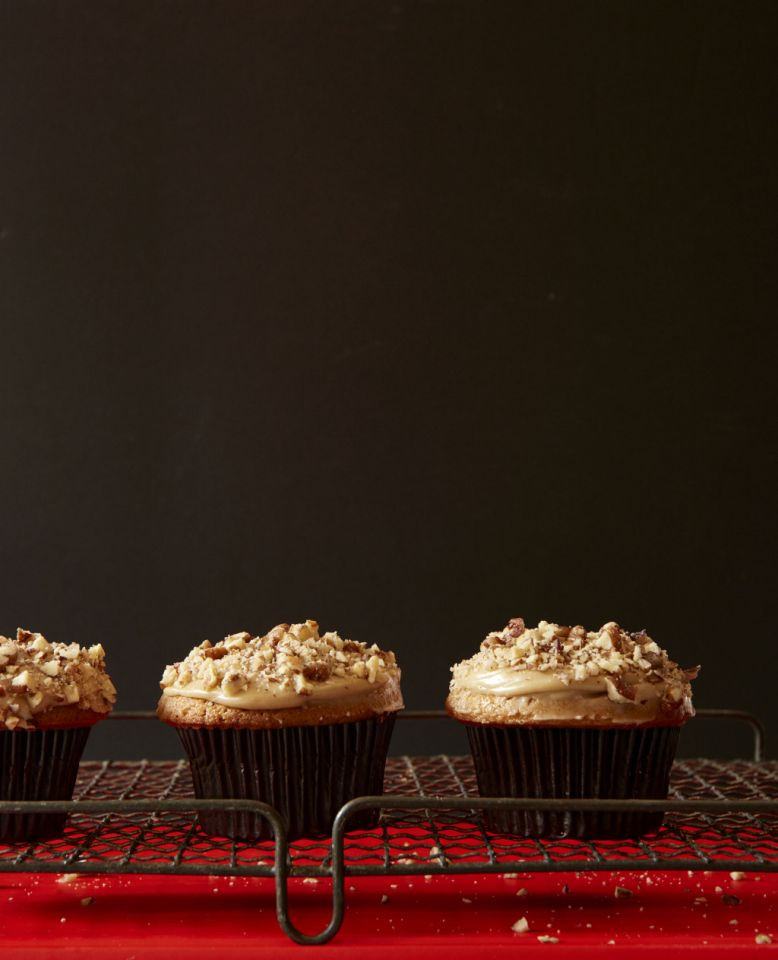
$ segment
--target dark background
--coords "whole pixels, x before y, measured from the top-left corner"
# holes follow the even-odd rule
[[[59,641],[103,642],[124,709],[153,707],[163,666],[205,638],[313,617],[328,629],[397,650],[409,707],[441,706],[451,665],[513,615],[597,626],[610,619],[648,631],[684,665],[703,663],[696,703],[754,709],[778,732],[774,669],[776,496],[775,363],[768,338],[775,322],[776,124],[778,7],[775,3],[375,2],[371,0],[4,2],[0,3],[0,628],[7,633],[21,624]],[[177,755],[173,734],[155,724],[102,725],[91,755]],[[406,725],[396,749],[463,749],[457,731],[414,733]],[[686,749],[743,752],[747,742],[711,725],[708,738],[692,735]]]

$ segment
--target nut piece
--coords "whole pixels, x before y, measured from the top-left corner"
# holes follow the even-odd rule
[[[618,899],[625,898],[629,898],[633,896],[633,892],[629,889],[621,886],[616,886],[614,892],[614,896]]]
[[[323,682],[329,679],[332,671],[330,666],[325,661],[316,661],[303,667],[303,677],[312,682]]]
[[[511,926],[511,930],[516,933],[525,933],[529,931],[529,924],[526,917],[521,917]]]
[[[227,648],[223,646],[217,646],[204,649],[202,654],[207,658],[215,660],[220,659],[228,654]]]

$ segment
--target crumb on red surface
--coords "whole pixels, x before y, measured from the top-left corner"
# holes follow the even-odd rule
[[[361,957],[368,947],[372,958],[396,958],[398,949],[447,958],[486,958],[521,945],[522,957],[553,949],[553,956],[595,957],[603,948],[620,948],[635,954],[695,949],[707,957],[722,957],[744,952],[778,950],[778,877],[771,874],[748,874],[734,881],[728,873],[683,873],[593,873],[347,878],[346,915],[342,930],[320,955],[328,960]],[[79,876],[62,884],[56,874],[1,874],[0,879],[0,933],[6,955],[16,958],[69,958],[170,960],[171,951],[186,948],[187,959],[233,957],[299,957],[301,948],[287,939],[276,922],[274,884],[271,878],[135,876]],[[331,885],[325,878],[314,884],[296,878],[290,881],[291,920],[306,933],[318,932],[329,920]],[[526,918],[529,934],[519,935],[512,929],[519,915]],[[629,897],[614,897],[616,887],[630,890]],[[517,896],[522,890],[521,912],[517,912]]]

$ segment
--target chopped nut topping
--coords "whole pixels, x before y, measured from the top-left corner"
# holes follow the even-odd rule
[[[549,672],[565,684],[594,677],[604,677],[609,698],[618,702],[635,702],[637,683],[665,684],[665,697],[676,702],[691,695],[689,681],[697,676],[700,667],[683,670],[643,631],[628,633],[614,622],[605,623],[598,631],[588,631],[580,625],[570,627],[542,621],[534,628],[527,628],[521,618],[513,618],[503,630],[490,633],[484,640],[478,653],[453,667],[454,679],[452,685],[472,672],[485,672],[504,669]]]
[[[19,628],[15,641],[0,635],[0,724],[9,729],[36,729],[36,716],[55,706],[79,703],[82,709],[107,714],[116,698],[116,692],[105,670],[105,653],[100,643],[85,650],[76,643],[50,643],[40,634]]]
[[[213,645],[208,641],[194,648],[182,662],[166,667],[160,686],[164,690],[168,688],[182,688],[194,684],[208,690],[219,690],[229,696],[256,685],[276,685],[280,691],[293,691],[301,697],[311,696],[317,684],[335,680],[356,679],[379,685],[398,672],[394,653],[381,651],[375,644],[369,647],[365,643],[344,639],[335,632],[320,634],[317,621],[309,620],[299,624],[279,624],[263,636],[254,636],[247,632],[236,633]]]

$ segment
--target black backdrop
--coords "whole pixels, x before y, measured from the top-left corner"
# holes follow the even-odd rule
[[[775,370],[767,338],[774,321],[778,5],[772,2],[633,3],[292,0],[208,2],[4,0],[0,4],[0,427],[0,625],[5,633],[22,624],[62,641],[104,642],[123,709],[153,706],[162,667],[204,638],[306,618],[398,651],[409,706],[440,706],[451,665],[510,616],[646,628],[686,665],[702,662],[697,704],[753,708],[778,727],[771,656],[775,642]],[[105,728],[91,746],[94,753],[160,756],[178,751],[169,732],[149,725]],[[397,750],[462,746],[452,732],[411,733],[406,726]],[[717,728],[704,749],[742,749]]]

